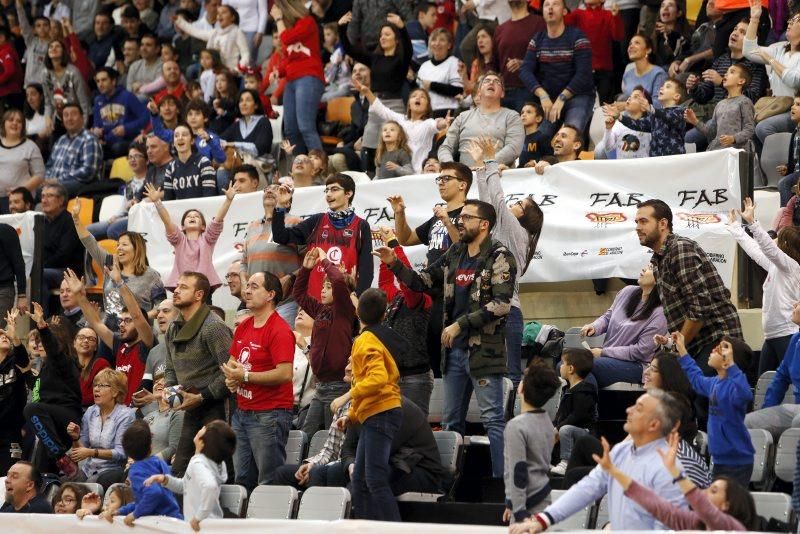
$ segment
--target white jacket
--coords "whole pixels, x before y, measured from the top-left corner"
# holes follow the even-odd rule
[[[167,474],[167,489],[184,496],[183,503],[183,509],[184,517],[188,520],[194,518],[201,520],[208,518],[223,518],[223,512],[219,501],[221,485],[227,480],[227,470],[224,462],[217,464],[201,453],[193,456],[190,460],[183,478],[176,478]]]
[[[205,30],[199,29],[179,16],[175,21],[175,26],[179,29],[192,37],[207,42],[207,49],[218,49],[223,65],[233,72],[238,72],[238,65],[249,65],[251,60],[249,47],[243,31],[237,25],[232,24],[226,28],[216,28]]]

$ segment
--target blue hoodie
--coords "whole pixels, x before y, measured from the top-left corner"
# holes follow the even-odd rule
[[[744,423],[747,408],[753,397],[747,378],[737,365],[729,366],[726,378],[714,377],[705,377],[693,358],[687,354],[679,358],[680,364],[696,393],[709,399],[708,433],[709,439],[709,451],[714,464],[735,466],[752,464],[755,452],[749,433]]]
[[[129,471],[128,476],[135,502],[125,505],[118,510],[117,514],[123,516],[133,512],[135,518],[146,516],[167,516],[182,520],[183,516],[173,493],[159,484],[153,484],[147,487],[144,486],[144,481],[152,475],[160,474],[167,475],[171,473],[170,468],[165,462],[156,456],[153,456],[134,462]]]
[[[93,127],[102,128],[104,133],[104,140],[109,144],[132,141],[150,121],[150,114],[145,105],[135,96],[124,88],[118,86],[110,98],[101,93],[95,97],[93,111]],[[110,132],[118,125],[123,125],[125,132],[124,138],[118,137]]]
[[[771,382],[767,390],[762,408],[767,408],[783,404],[783,400],[790,383],[793,387],[793,393],[796,404],[800,398],[800,357],[797,352],[800,351],[800,333],[796,333],[792,337],[786,351],[782,361],[778,368],[775,376]]]

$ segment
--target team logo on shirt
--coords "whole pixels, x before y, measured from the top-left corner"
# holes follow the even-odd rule
[[[342,252],[341,247],[335,246],[328,249],[327,254],[328,258],[332,263],[337,264],[341,263],[342,257]]]

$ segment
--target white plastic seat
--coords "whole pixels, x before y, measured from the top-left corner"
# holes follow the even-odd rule
[[[300,430],[291,430],[287,439],[286,450],[286,459],[285,464],[298,464],[303,460],[308,440],[307,434]]]
[[[781,132],[770,135],[765,139],[760,157],[760,166],[767,181],[766,185],[772,187],[777,187],[779,181],[782,177],[778,175],[776,168],[779,165],[785,165],[787,161],[791,136],[793,134]]]
[[[754,410],[762,409],[765,401],[766,393],[772,381],[776,375],[776,371],[765,371],[759,378],[756,385],[754,396]],[[791,384],[790,384],[784,396],[782,404],[788,404],[795,403],[793,388]]]
[[[791,505],[791,499],[789,495],[783,493],[765,492],[750,492],[754,500],[757,514],[768,520],[773,518],[791,525],[793,518],[793,511]]]
[[[461,450],[463,443],[463,438],[459,433],[452,431],[437,431],[433,433],[439,452],[441,463],[449,477],[453,480],[458,476]],[[397,500],[403,502],[411,501],[416,502],[436,502],[445,496],[441,493],[407,492],[398,496]]]
[[[430,399],[429,404],[428,423],[439,424],[443,421],[444,401],[445,396],[443,380],[440,378],[435,378],[433,388]]]
[[[796,457],[798,446],[800,442],[800,428],[789,428],[782,433],[777,443],[775,456],[774,471],[776,477],[783,481],[793,483],[797,462]]]
[[[247,505],[247,492],[244,486],[233,484],[222,484],[220,491],[220,505],[238,517],[244,517],[244,513]]]
[[[305,491],[302,495],[297,515],[297,519],[306,520],[326,520],[331,521],[348,518],[350,512],[351,500],[350,492],[346,488],[336,487],[312,487]]]
[[[755,452],[753,470],[750,481],[758,488],[764,488],[769,483],[770,477],[770,470],[773,453],[773,439],[771,434],[765,430],[761,429],[748,429]]]
[[[110,195],[103,198],[98,217],[98,222],[108,221],[113,216],[120,212],[126,203],[126,198],[122,195]]]
[[[260,519],[292,519],[298,499],[298,491],[294,488],[290,486],[282,486],[260,485],[253,490],[250,495],[246,517]]]
[[[548,528],[548,531],[566,531],[585,530],[590,528],[591,517],[592,513],[592,505],[589,505],[582,510],[562,521]],[[553,503],[557,501],[561,496],[565,494],[567,490],[552,490],[550,494],[551,502]]]

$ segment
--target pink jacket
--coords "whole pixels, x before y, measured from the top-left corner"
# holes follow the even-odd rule
[[[792,226],[793,224],[792,218],[795,206],[798,200],[797,195],[793,195],[785,207],[779,209],[776,219],[772,222],[776,232],[777,232],[785,226]]]
[[[212,219],[199,239],[195,240],[189,240],[180,228],[176,226],[176,230],[167,236],[168,241],[173,245],[175,257],[173,268],[166,280],[165,287],[170,290],[174,289],[181,274],[186,271],[195,271],[206,275],[212,288],[220,287],[222,283],[213,265],[213,254],[216,243],[223,229],[223,224]]]

